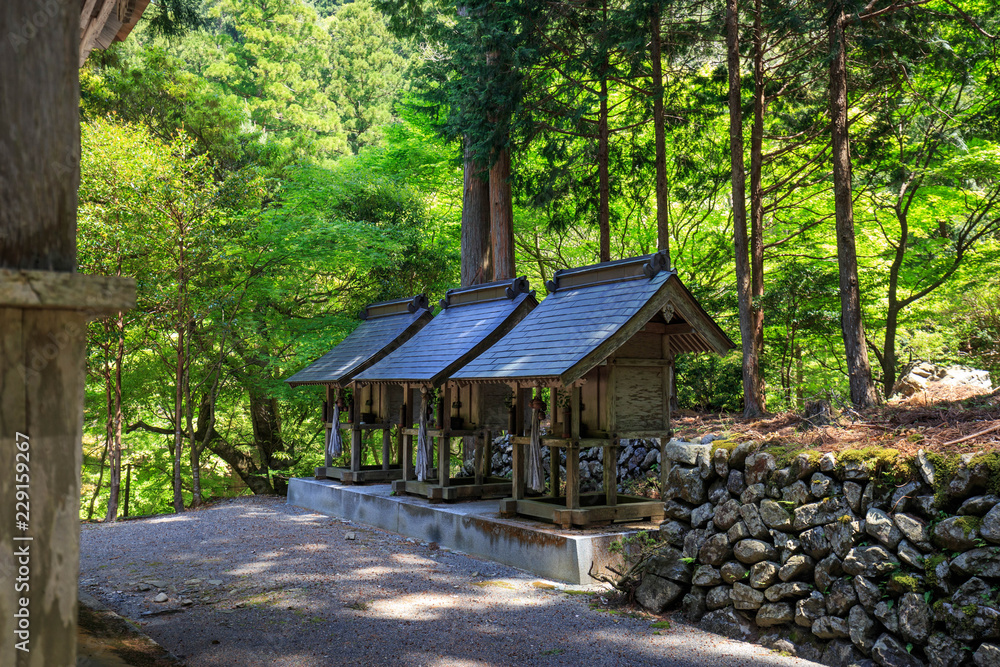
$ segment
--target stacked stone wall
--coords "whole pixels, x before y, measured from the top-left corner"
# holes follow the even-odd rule
[[[709,630],[741,639],[756,639],[767,646],[831,665],[1000,665],[1000,498],[989,494],[992,468],[968,455],[946,472],[948,484],[935,479],[935,466],[921,454],[912,479],[898,478],[898,469],[886,469],[876,456],[799,454],[782,468],[773,453],[759,451],[756,443],[667,444],[668,484],[664,494],[667,519],[659,528],[663,546],[649,564],[635,595],[638,602],[657,613],[679,607],[690,620],[699,621]]]

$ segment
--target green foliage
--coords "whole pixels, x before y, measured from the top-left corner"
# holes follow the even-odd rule
[[[730,355],[724,358],[703,355],[695,356],[685,355],[678,357],[676,365],[678,376],[684,380],[678,382],[677,391],[679,405],[683,408],[705,411],[737,411],[741,410],[743,397],[742,388],[741,362],[737,355]]]
[[[339,6],[327,23],[330,39],[329,66],[332,74],[328,90],[330,98],[340,113],[349,146],[355,155],[364,146],[380,143],[382,131],[394,121],[393,106],[408,74],[409,60],[402,43],[388,31],[385,17],[373,8],[369,0],[360,0]]]
[[[486,165],[501,147],[511,151],[517,272],[539,286],[557,270],[597,260],[600,182],[607,183],[612,259],[658,249],[649,19],[659,11],[663,42],[667,214],[673,265],[697,299],[733,340],[739,330],[733,271],[728,120],[724,100],[727,79],[717,14],[705,18],[683,3],[638,3],[613,7],[524,4],[455,4],[384,0],[343,3],[336,0],[171,0],[154,3],[127,41],[92,55],[81,72],[82,157],[79,248],[81,271],[135,277],[139,305],[121,320],[93,324],[89,332],[83,511],[103,506],[101,459],[106,446],[117,345],[123,343],[122,402],[125,462],[133,465],[131,513],[169,511],[179,331],[184,331],[181,410],[185,499],[192,500],[192,443],[206,443],[198,455],[205,497],[280,487],[281,477],[308,473],[323,460],[318,388],[290,389],[282,380],[326,352],[354,329],[357,310],[370,302],[428,292],[433,297],[458,283],[463,147]],[[994,91],[998,68],[991,44],[938,2],[881,17],[878,30],[853,27],[849,51],[854,196],[862,301],[873,361],[889,384],[906,359],[931,359],[985,366],[1000,382],[1000,282],[994,277],[1000,256],[1000,108]],[[768,101],[762,117],[763,346],[760,351],[770,410],[801,407],[805,399],[847,395],[828,154],[827,56],[816,2],[764,9],[762,28],[772,43],[802,50],[792,59],[776,51],[762,82]],[[714,411],[742,409],[741,357],[737,352],[724,358],[679,354],[676,366],[680,407]],[[840,455],[864,464],[881,484],[900,482],[915,474],[905,456],[875,448]],[[997,10],[978,2],[958,4],[992,33],[997,32]],[[957,457],[935,457],[939,501],[956,469]],[[598,173],[602,103],[608,106],[607,181]],[[1000,492],[1000,455],[976,458],[990,470],[991,492]],[[753,77],[743,74],[745,118],[752,117]],[[366,464],[375,462],[381,447],[365,441]],[[799,452],[773,447],[783,466]]]

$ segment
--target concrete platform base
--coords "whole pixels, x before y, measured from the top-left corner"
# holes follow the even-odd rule
[[[567,530],[527,518],[500,518],[497,500],[482,500],[451,504],[433,504],[426,499],[407,496],[394,496],[389,486],[345,486],[331,480],[294,478],[289,482],[288,503],[325,514],[373,526],[427,542],[435,542],[444,547],[489,559],[551,579],[577,584],[595,584],[588,572],[607,574],[605,565],[621,568],[621,555],[611,553],[611,544],[640,530],[656,530],[656,525],[648,522],[618,524],[608,528]]]
[[[493,477],[486,478],[483,484],[476,484],[473,477],[450,478],[448,486],[444,486],[432,481],[405,480],[400,479],[392,482],[392,490],[395,495],[400,496],[407,494],[426,498],[434,502],[480,499],[499,499],[511,495],[513,485],[509,479]],[[436,476],[428,478],[434,480]]]
[[[341,481],[344,485],[367,483],[385,483],[397,480],[402,480],[403,474],[402,466],[396,464],[385,468],[381,466],[371,465],[362,466],[358,471],[343,467],[315,467],[315,479],[331,479]],[[432,474],[436,475],[436,469],[432,469]]]

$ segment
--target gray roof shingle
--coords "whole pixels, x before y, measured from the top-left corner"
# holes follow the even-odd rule
[[[292,386],[311,384],[344,384],[350,381],[354,375],[382,359],[398,346],[408,340],[431,320],[431,312],[425,307],[418,307],[411,313],[406,307],[406,300],[401,300],[402,307],[397,307],[395,312],[365,320],[337,346],[304,369],[284,380]],[[365,310],[374,310],[379,306],[383,306],[378,310],[385,310],[384,304],[374,304]],[[411,302],[426,304],[426,298],[416,297]]]
[[[537,302],[533,293],[518,292],[511,298],[502,297],[481,301],[464,302],[444,309],[417,334],[385,358],[353,378],[361,382],[428,382],[439,384],[493,343],[536,306]]]
[[[659,270],[651,279],[641,275],[568,287],[559,287],[509,333],[488,350],[453,375],[453,379],[478,379],[485,380],[554,377],[561,377],[628,324],[634,326],[641,309],[649,313],[649,304],[665,302],[671,297],[685,304],[685,319],[691,324],[694,319],[705,329],[712,329],[713,344],[705,339],[698,347],[722,353],[733,347],[732,343],[690,295],[673,271]]]

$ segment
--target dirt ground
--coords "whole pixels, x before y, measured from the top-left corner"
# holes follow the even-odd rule
[[[896,448],[906,455],[913,455],[922,448],[925,452],[950,453],[984,452],[1000,449],[1000,390],[985,394],[952,388],[944,388],[933,391],[918,393],[907,399],[894,399],[883,405],[858,412],[846,406],[834,406],[834,423],[813,425],[800,414],[789,412],[772,415],[762,419],[746,419],[739,415],[694,413],[683,410],[674,416],[676,437],[694,439],[710,433],[728,433],[735,439],[760,441],[786,446],[797,445],[825,452],[874,446]]]

